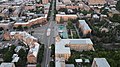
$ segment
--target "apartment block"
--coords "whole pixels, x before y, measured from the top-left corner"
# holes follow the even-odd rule
[[[88,5],[91,7],[96,7],[101,8],[105,6],[103,5],[107,2],[104,0],[88,0]]]
[[[93,62],[91,67],[110,67],[110,66],[106,59],[104,58],[94,58]]]
[[[84,36],[85,35],[90,34],[92,30],[91,30],[89,26],[86,22],[85,20],[79,20],[78,25],[78,29],[79,27],[82,32]]]
[[[42,4],[45,4],[49,3],[49,0],[42,0]]]

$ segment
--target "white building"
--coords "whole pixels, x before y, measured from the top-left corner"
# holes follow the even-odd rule
[[[104,58],[94,58],[93,62],[91,67],[110,67],[110,66],[106,59]]]
[[[67,41],[61,40],[63,41],[57,42],[56,41],[55,48],[55,58],[65,58],[63,59],[68,60],[68,58],[69,58],[71,54],[70,49],[69,47],[65,47],[65,43],[66,44],[69,42]]]
[[[13,63],[1,63],[0,67],[15,67],[15,64]]]
[[[82,50],[86,51],[93,50],[94,52],[93,44],[91,40],[92,39],[87,38],[89,39],[61,39],[55,43],[55,58],[64,58],[65,60],[69,60],[68,59],[71,55],[70,49],[73,50],[80,51],[84,51]]]

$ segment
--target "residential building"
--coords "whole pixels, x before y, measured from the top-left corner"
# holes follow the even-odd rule
[[[68,43],[64,41],[59,41],[61,42],[56,42],[55,47],[55,58],[64,58],[65,60],[69,60],[68,59],[71,55],[70,48],[69,47],[65,47],[65,43],[66,44]]]
[[[28,33],[24,31],[23,32],[19,31],[15,32],[10,32],[10,37],[13,39],[17,39],[23,41],[24,44],[28,46],[29,46],[30,49],[28,53],[27,58],[28,63],[37,63],[37,56],[39,49],[40,44],[38,43],[37,42],[37,38],[36,38],[32,36]]]
[[[13,62],[18,62],[20,57],[16,57],[14,58],[13,58],[12,62],[15,63]]]
[[[93,62],[91,67],[110,67],[110,66],[106,59],[104,58],[94,58]]]
[[[5,62],[1,63],[0,67],[15,67],[15,64],[13,63],[3,63]]]
[[[37,43],[37,38],[36,38],[32,36],[28,33],[24,31],[22,31],[24,32],[19,31],[15,32],[10,32],[10,35],[11,39],[17,39],[23,41],[23,43],[24,43],[30,47],[31,48],[33,46],[36,41]]]
[[[21,9],[21,7],[17,7],[13,13],[13,16],[18,17],[20,15],[22,7]]]
[[[90,28],[86,22],[85,20],[79,20],[78,25],[77,23],[78,27],[78,29],[79,27],[82,32],[84,36],[85,35],[90,34],[92,30]]]
[[[77,15],[64,15],[56,14],[56,20],[58,24],[62,18],[65,22],[66,21],[69,19],[76,19],[77,17]]]
[[[117,2],[118,1],[112,0],[105,0],[110,6],[111,7],[115,7]]]
[[[65,60],[60,58],[57,58],[55,61],[55,67],[65,67]]]
[[[61,1],[65,4],[71,4],[71,0],[63,0]]]
[[[45,4],[49,3],[49,0],[42,0],[42,4]]]
[[[65,64],[65,60],[60,58],[57,58],[55,61],[55,67],[75,67],[74,64]]]
[[[40,17],[27,21],[29,22],[23,22],[25,23],[22,22],[16,23],[15,22],[14,27],[18,27],[20,25],[24,26],[22,27],[26,26],[30,27],[30,26],[40,23],[42,24],[43,22],[43,24],[46,23],[47,19],[47,15],[43,16],[45,17]]]
[[[85,51],[93,50],[94,52],[93,44],[91,40],[92,39],[87,38],[85,39],[61,39],[65,41],[65,42],[69,42],[64,46],[70,47],[71,50],[82,51],[84,50]]]
[[[69,60],[68,59],[71,55],[70,49],[73,50],[80,51],[84,51],[82,50],[86,51],[93,50],[94,52],[93,44],[91,40],[92,39],[59,39],[59,37],[55,44],[55,58],[64,58],[65,60]]]
[[[30,48],[29,53],[28,51],[27,59],[28,63],[37,63],[37,57],[39,49],[39,45],[40,46],[37,42],[33,44],[35,45],[34,46]]]
[[[28,64],[27,67],[36,67],[36,64]]]
[[[75,67],[74,64],[66,64],[65,67]]]
[[[101,8],[105,6],[103,5],[107,2],[104,0],[88,0],[88,5],[91,7],[96,7]]]

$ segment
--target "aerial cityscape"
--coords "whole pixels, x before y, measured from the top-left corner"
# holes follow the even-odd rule
[[[0,67],[120,67],[120,0],[0,0]]]

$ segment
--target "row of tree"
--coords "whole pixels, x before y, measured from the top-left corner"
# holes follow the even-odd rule
[[[40,44],[42,45],[40,46],[37,58],[37,62],[40,64],[42,62],[44,55],[44,44]]]

